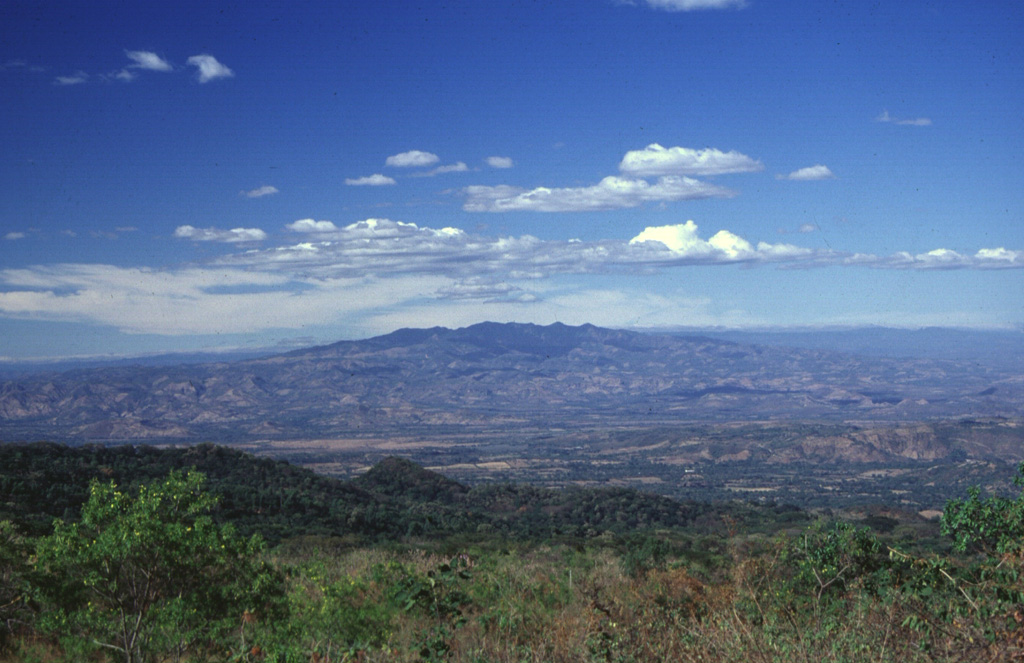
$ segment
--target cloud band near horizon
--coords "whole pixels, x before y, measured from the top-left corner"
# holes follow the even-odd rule
[[[549,279],[582,274],[641,274],[693,266],[774,264],[784,268],[859,267],[902,270],[1024,269],[1024,251],[985,247],[969,255],[942,248],[924,253],[901,252],[886,256],[809,249],[788,244],[753,243],[723,228],[705,240],[694,222],[648,227],[629,240],[569,241],[542,240],[532,236],[486,237],[450,227],[434,229],[397,221],[370,218],[341,227],[327,220],[300,219],[285,228],[299,240],[264,249],[240,249],[204,265],[164,270],[96,264],[60,264],[0,270],[0,315],[13,318],[84,322],[113,326],[125,332],[170,335],[251,331],[334,323],[343,315],[382,315],[389,310],[425,310],[433,306],[470,306],[474,301],[513,320],[517,315],[552,314]],[[198,229],[183,225],[174,233],[178,238],[232,244],[268,238],[262,229]],[[573,315],[599,314],[600,310],[583,308]],[[614,289],[595,289],[609,297]]]

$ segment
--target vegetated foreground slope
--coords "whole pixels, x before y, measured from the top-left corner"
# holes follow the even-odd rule
[[[408,329],[361,341],[348,341],[260,359],[170,367],[117,367],[20,378],[0,384],[0,435],[1,439],[234,441],[242,439],[305,439],[386,431],[469,430],[514,426],[657,425],[691,421],[822,420],[902,421],[967,416],[1020,417],[1024,412],[1024,376],[990,366],[925,359],[864,358],[824,351],[745,345],[707,338],[635,333],[583,326],[484,323],[461,329]]]
[[[878,532],[843,521],[809,521],[801,511],[683,505],[622,491],[578,491],[563,494],[505,486],[480,493],[400,459],[388,459],[349,485],[210,444],[186,449],[67,447],[39,444],[0,446],[0,660],[257,661],[379,660],[384,661],[739,661],[1007,661],[1020,659],[1024,642],[1023,476],[1013,497],[981,497],[977,491],[947,504],[941,529],[952,541],[916,545],[939,528],[914,529],[883,515],[863,519]],[[24,500],[62,478],[73,493],[96,477],[119,478],[120,486],[95,484],[84,507],[67,501],[68,518],[36,528]],[[452,519],[429,531],[384,534],[377,546],[342,518],[375,502],[389,506],[376,514],[380,533],[437,517]],[[206,515],[244,527],[293,520],[291,535],[310,533],[267,551],[258,537],[242,539]],[[333,498],[349,505],[326,514],[307,514],[309,506]],[[542,519],[568,507],[580,513],[557,524]],[[196,466],[208,471],[210,482],[193,473],[163,470]]]
[[[163,450],[152,446],[78,447],[39,443],[27,445],[0,445],[0,521],[11,520],[22,530],[35,534],[47,532],[55,517],[73,521],[88,497],[90,481],[115,482],[124,489],[158,480],[173,470],[195,469],[207,475],[209,490],[220,499],[215,514],[219,520],[232,523],[244,534],[259,532],[272,543],[300,536],[348,537],[350,541],[395,540],[405,537],[435,537],[486,532],[503,537],[592,537],[604,532],[627,533],[640,528],[719,527],[725,514],[735,521],[773,522],[777,516],[789,521],[801,513],[794,508],[757,508],[740,504],[714,505],[680,501],[621,488],[556,490],[516,484],[492,484],[470,488],[400,458],[388,458],[351,482],[323,476],[285,462],[256,457],[237,450],[208,444]]]

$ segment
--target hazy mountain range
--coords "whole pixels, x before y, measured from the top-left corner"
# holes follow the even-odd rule
[[[259,358],[166,366],[120,365],[16,377],[0,384],[0,440],[50,439],[59,441],[110,440],[218,441],[304,439],[372,432],[531,426],[660,425],[689,422],[783,420],[904,421],[962,417],[1019,417],[1024,415],[1024,376],[1016,369],[1020,357],[1011,350],[1007,362],[953,359],[857,355],[831,350],[748,343],[707,336],[643,333],[582,326],[483,323],[462,329],[405,329],[371,339],[342,342]],[[1008,332],[1004,339],[1011,349],[1017,338]]]

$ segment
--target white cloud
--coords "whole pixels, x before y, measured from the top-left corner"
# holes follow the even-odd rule
[[[809,181],[831,179],[835,177],[831,170],[826,166],[818,164],[813,166],[802,168],[792,172],[787,175],[777,175],[776,178],[784,180]]]
[[[654,227],[648,227],[629,241],[630,245],[646,242],[659,242],[663,244],[670,250],[676,253],[689,254],[699,253],[706,254],[711,252],[711,247],[697,235],[697,226],[691,219],[684,224]]]
[[[746,6],[745,0],[645,0],[650,7],[669,11],[691,11],[698,10],[742,8]]]
[[[168,72],[173,70],[173,67],[165,60],[155,53],[144,51],[125,51],[128,58],[135,62],[128,67],[154,71]]]
[[[83,84],[89,79],[89,75],[83,71],[79,71],[70,76],[59,76],[54,79],[54,84],[67,86],[72,85]]]
[[[330,221],[324,220],[320,221],[316,221],[310,218],[298,220],[286,226],[286,228],[295,232],[310,233],[321,233],[337,231],[339,229]]]
[[[416,327],[488,319],[624,325],[640,319],[645,324],[722,324],[752,319],[745,313],[718,309],[712,302],[648,293],[643,288],[584,286],[573,276],[587,274],[643,274],[695,265],[768,264],[797,268],[840,266],[886,269],[1024,269],[1024,251],[985,247],[972,255],[948,249],[880,256],[844,253],[753,241],[721,228],[705,239],[694,222],[645,228],[630,240],[542,240],[535,237],[484,237],[453,228],[433,229],[399,221],[372,218],[339,227],[329,221],[301,219],[288,225],[288,229],[304,235],[298,243],[261,249],[244,247],[205,266],[165,270],[104,265],[56,265],[0,270],[0,315],[17,318],[87,322],[113,326],[125,332],[162,334],[245,333],[269,329],[343,324],[369,330],[385,323],[385,332],[413,319]],[[236,241],[248,231],[199,230],[183,225],[175,235],[192,239]]]
[[[463,162],[456,162],[458,163],[448,165],[440,166],[429,171],[421,173],[417,173],[416,176],[425,177],[435,176],[441,174],[456,172],[465,172],[469,170],[468,166]]]
[[[973,255],[964,254],[950,249],[941,248],[918,254],[903,251],[887,256],[878,256],[862,254],[853,254],[842,259],[838,264],[886,269],[937,270],[978,269],[982,270],[1001,269],[1024,269],[1024,251],[1009,250],[1001,248],[982,248]]]
[[[812,233],[818,230],[818,226],[813,223],[804,223],[799,226],[797,232],[803,234]]]
[[[878,122],[909,126],[930,126],[932,123],[931,119],[926,117],[922,117],[907,119],[903,119],[891,116],[887,110],[886,110],[874,119]]]
[[[266,249],[245,251],[218,259],[225,267],[277,271],[321,278],[354,278],[369,275],[426,274],[447,276],[474,287],[446,291],[446,297],[467,298],[471,293],[495,295],[494,284],[547,278],[555,275],[641,271],[685,265],[748,262],[801,263],[819,261],[836,262],[844,256],[782,244],[752,243],[724,229],[705,240],[699,236],[694,223],[648,228],[631,241],[605,240],[595,242],[542,240],[528,235],[517,237],[484,237],[453,228],[432,229],[389,219],[367,219],[339,228],[332,223],[304,219],[289,225],[288,229],[312,235],[314,239]]]
[[[608,176],[594,186],[575,188],[555,188],[539,187],[529,191],[507,186],[471,186],[464,189],[466,200],[462,209],[473,212],[497,212],[520,211],[556,212],[595,211],[630,208],[649,202],[663,202],[733,196],[733,191],[688,177],[665,176],[660,178],[653,184],[641,179]]]
[[[213,56],[205,54],[188,57],[187,64],[198,67],[198,79],[200,83],[206,83],[214,79],[233,77],[234,73],[231,69],[221,63]]]
[[[505,169],[512,168],[514,165],[513,159],[509,157],[495,156],[490,156],[485,159],[488,166],[499,169]]]
[[[995,267],[1000,266],[1017,266],[1024,265],[1024,251],[1020,251],[1008,250],[1001,247],[993,249],[984,248],[979,250],[975,255],[975,259],[987,266]]]
[[[412,150],[387,157],[385,162],[387,166],[396,167],[419,167],[432,165],[439,162],[440,158],[435,154],[417,150]]]
[[[667,148],[655,143],[641,150],[628,151],[619,164],[620,172],[637,177],[646,177],[668,175],[693,175],[702,176],[761,171],[765,166],[759,161],[735,151],[723,152],[713,148],[698,150],[682,147]]]
[[[22,232],[13,231],[5,234],[4,239],[12,241],[22,239],[26,237],[26,233]]]
[[[297,329],[320,324],[339,324],[358,312],[382,310],[412,300],[430,299],[448,281],[440,277],[410,276],[386,279],[366,278],[302,280],[282,275],[224,268],[164,270],[97,265],[62,264],[0,271],[0,313],[8,316],[33,319],[86,322],[114,326],[123,332],[171,335],[245,333],[268,329]]]
[[[268,237],[263,230],[256,228],[236,228],[228,230],[213,228],[200,229],[189,225],[183,225],[176,228],[173,237],[201,241],[212,241],[230,243],[262,241]]]
[[[383,186],[396,184],[396,182],[393,178],[380,174],[373,174],[373,175],[356,178],[348,178],[345,180],[345,184],[351,186]]]
[[[265,185],[252,190],[239,192],[244,196],[250,198],[258,198],[278,193],[280,192],[275,186]]]
[[[755,247],[748,241],[727,230],[720,230],[707,240],[703,240],[697,233],[698,227],[691,219],[685,223],[665,226],[649,227],[629,241],[629,245],[661,244],[671,252],[673,261],[681,259],[692,259],[704,262],[761,261],[790,260],[812,255],[811,250],[784,244],[770,244],[762,242]]]
[[[438,298],[456,300],[478,300],[486,303],[499,302],[517,302],[524,303],[538,301],[538,296],[519,287],[506,282],[494,282],[477,278],[472,278],[445,285],[435,293]]]

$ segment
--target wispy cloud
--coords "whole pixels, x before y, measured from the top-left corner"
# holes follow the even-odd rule
[[[434,291],[441,283],[427,279],[394,279],[383,288],[374,280],[319,281],[313,289],[284,275],[221,269],[160,270],[99,265],[58,264],[52,266],[0,271],[0,282],[6,291],[0,293],[0,312],[13,317],[67,321],[84,321],[113,326],[126,333],[149,333],[162,335],[236,333],[275,328],[295,328],[341,318],[374,302],[373,306],[385,306]]]
[[[514,165],[513,159],[509,157],[495,156],[490,156],[485,159],[488,166],[499,169],[505,169],[512,168]]]
[[[542,240],[531,236],[493,238],[472,234],[456,228],[434,229],[394,220],[371,218],[339,228],[329,221],[300,220],[288,225],[288,229],[311,237],[296,244],[234,254],[220,259],[226,267],[281,271],[327,278],[348,278],[412,273],[446,275],[462,281],[476,278],[475,285],[526,278],[535,279],[560,274],[605,273],[687,265],[750,262],[789,262],[813,258],[822,261],[834,255],[784,244],[752,243],[724,229],[704,240],[692,220],[683,224],[648,228],[630,240],[604,240],[595,242]],[[458,291],[463,299],[474,290]]]
[[[465,172],[469,171],[468,165],[463,162],[455,162],[457,163],[440,166],[425,172],[415,174],[415,176],[422,177],[430,177],[442,174],[457,172]]]
[[[348,178],[345,180],[345,184],[351,186],[383,186],[396,184],[396,180],[382,174],[375,174],[357,178]]]
[[[439,162],[440,158],[435,154],[428,152],[417,150],[412,150],[387,157],[385,162],[386,166],[395,167],[420,167],[429,166]]]
[[[705,176],[762,171],[765,166],[759,161],[735,151],[723,152],[717,149],[709,148],[700,150],[683,147],[666,148],[654,142],[641,150],[628,151],[618,166],[622,173],[638,177],[647,177],[669,175],[686,175]]]
[[[216,79],[233,77],[234,73],[231,69],[219,62],[214,56],[205,54],[188,57],[187,64],[198,68],[198,79],[200,83],[206,83]]]
[[[46,67],[35,65],[30,65],[25,59],[14,59],[0,64],[0,71],[27,71],[33,73],[42,73],[46,71]]]
[[[373,218],[340,227],[329,221],[299,220],[286,227],[311,238],[299,243],[234,254],[219,259],[225,266],[288,271],[331,278],[408,273],[449,275],[460,279],[473,278],[501,279],[544,278],[552,275],[636,271],[692,265],[774,263],[796,267],[856,266],[886,269],[1024,269],[1024,252],[1002,248],[982,249],[971,255],[943,249],[917,254],[905,252],[882,256],[807,248],[781,243],[752,242],[723,228],[705,240],[692,220],[679,224],[648,227],[628,240],[570,241],[543,240],[527,235],[516,237],[486,237],[450,227],[434,229],[405,222]],[[814,229],[809,223],[800,232]]]
[[[263,230],[256,228],[236,228],[228,230],[213,228],[200,229],[189,225],[183,225],[175,228],[174,237],[196,241],[210,241],[231,243],[263,241],[267,236]]]
[[[102,81],[109,81],[115,79],[128,82],[135,80],[139,71],[173,72],[175,68],[171,63],[153,51],[126,50],[125,54],[131,62],[123,68],[114,72],[98,74],[96,78]],[[189,57],[186,64],[197,67],[198,82],[203,83],[220,78],[233,77],[234,72],[211,55],[203,54]],[[72,75],[55,77],[54,83],[58,85],[75,85],[84,83],[90,80],[91,76],[87,72],[79,71]]]
[[[22,239],[26,237],[26,233],[17,231],[13,231],[5,234],[3,239],[11,241]]]
[[[818,164],[813,166],[806,167],[796,170],[785,175],[782,174],[776,175],[776,179],[783,180],[806,181],[810,181],[832,179],[836,177],[827,166]]]
[[[173,70],[172,65],[154,52],[142,51],[126,51],[126,56],[134,62],[128,67],[153,71],[168,72]]]
[[[666,148],[654,143],[643,149],[627,152],[618,166],[624,176],[607,176],[595,185],[584,187],[538,187],[530,190],[507,185],[487,186],[477,185],[464,188],[465,199],[463,210],[474,212],[496,212],[519,211],[555,212],[596,211],[630,208],[651,202],[668,202],[734,196],[735,191],[688,176],[693,175],[717,175],[761,171],[764,167],[762,163],[736,151],[724,152],[712,148],[697,150],[681,147]]]
[[[593,186],[572,188],[554,188],[540,187],[530,190],[507,186],[471,186],[464,189],[466,197],[463,209],[472,212],[502,212],[517,211],[562,212],[599,211],[636,207],[649,202],[667,202],[733,196],[733,192],[728,189],[687,177],[669,176],[658,178],[653,184],[641,179],[608,176]]]
[[[702,10],[742,8],[746,6],[745,0],[645,0],[646,4],[653,8],[670,11],[676,11],[680,12]]]
[[[890,115],[888,111],[886,110],[874,119],[878,122],[885,123],[891,123],[899,125],[912,126],[929,126],[932,124],[932,120],[926,117],[910,118],[898,118]]]
[[[57,76],[54,81],[54,84],[59,85],[66,86],[82,84],[89,80],[89,74],[83,71],[79,71],[74,74],[69,76]]]
[[[205,266],[164,270],[100,265],[63,264],[0,270],[0,314],[11,317],[99,323],[132,333],[177,334],[247,332],[278,328],[294,329],[344,321],[387,331],[414,317],[419,326],[468,320],[557,320],[622,325],[633,319],[660,320],[665,311],[692,325],[750,321],[749,317],[732,320],[710,312],[706,302],[616,287],[566,285],[562,275],[646,273],[704,265],[774,265],[793,268],[831,267],[930,270],[971,269],[1024,269],[1024,251],[988,247],[969,255],[944,248],[917,254],[902,252],[887,256],[854,254],[751,241],[722,228],[705,239],[694,222],[647,227],[628,240],[575,241],[543,240],[533,237],[484,237],[453,228],[434,229],[387,219],[367,219],[341,227],[331,222],[301,219],[286,226],[304,241],[262,249],[246,247]],[[184,226],[175,235],[217,241],[237,241],[252,230],[197,230]]]
[[[269,185],[265,185],[251,190],[245,191],[241,191],[240,194],[249,198],[258,198],[279,193],[279,191],[276,187]]]

